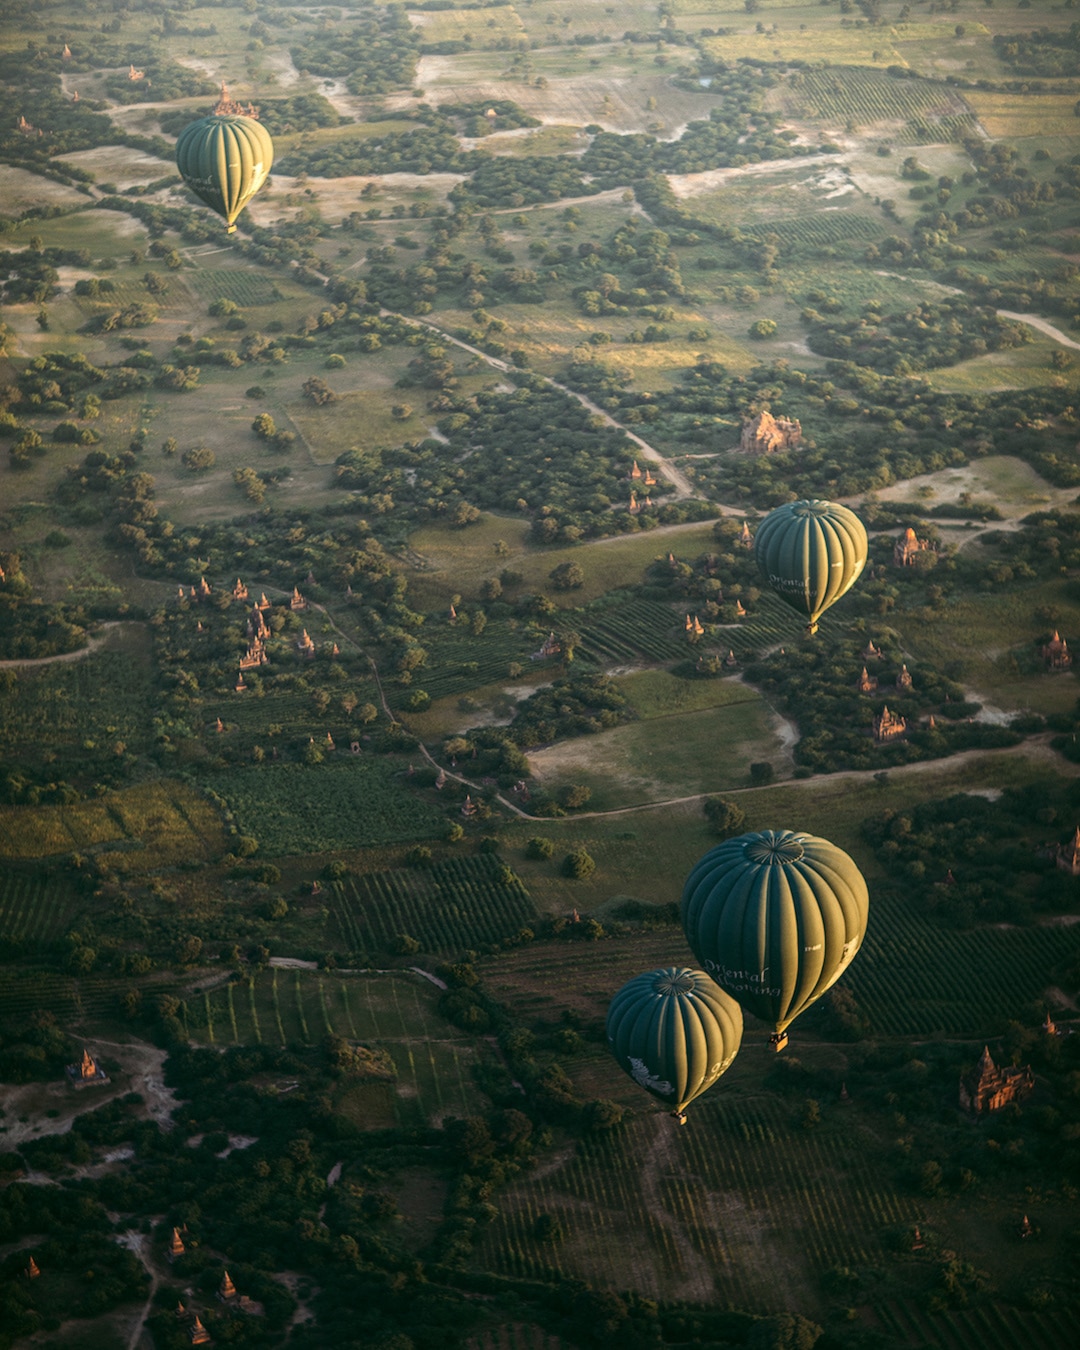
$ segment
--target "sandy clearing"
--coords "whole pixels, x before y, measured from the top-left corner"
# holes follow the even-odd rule
[[[354,211],[367,209],[369,202],[360,196],[361,190],[371,182],[380,188],[380,206],[392,205],[395,192],[403,197],[419,189],[425,190],[433,200],[443,200],[459,182],[464,181],[465,175],[442,173],[425,175],[402,173],[334,178],[309,178],[302,182],[296,178],[274,172],[269,190],[265,190],[250,203],[248,208],[257,226],[265,229],[280,220],[291,220],[304,202],[317,204],[324,218],[329,221],[339,221]],[[296,201],[291,206],[283,201],[284,195],[295,195]],[[306,196],[306,189],[311,189],[312,198]]]
[[[100,146],[96,148],[64,155],[63,162],[95,175],[96,179],[114,183],[121,191],[131,186],[145,184],[176,173],[175,163],[125,147]]]
[[[86,197],[75,189],[23,169],[0,163],[0,213],[6,216],[15,216],[34,206],[68,206],[86,202]]]
[[[683,199],[699,195],[739,178],[766,176],[796,169],[811,168],[825,163],[839,172],[846,172],[846,166],[838,165],[836,155],[813,155],[788,159],[773,160],[731,168],[722,168],[685,175],[669,175],[668,180],[676,198]]]

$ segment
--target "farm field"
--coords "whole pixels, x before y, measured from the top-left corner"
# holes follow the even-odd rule
[[[331,1034],[360,1042],[390,1056],[386,1072],[342,1090],[336,1108],[362,1128],[406,1127],[451,1115],[470,1115],[478,1101],[472,1071],[484,1053],[473,1040],[442,1019],[436,1011],[437,991],[419,975],[404,973],[333,975],[274,967],[246,981],[220,986],[184,1001],[180,1017],[195,1042],[222,1047],[247,1044],[312,1045]]]
[[[205,785],[220,796],[235,815],[241,832],[260,840],[260,851],[271,858],[426,839],[439,831],[442,817],[408,791],[403,781],[408,767],[400,761],[352,754],[343,746],[336,764],[315,767],[297,764],[263,764],[234,769],[227,774],[206,776]]]
[[[218,857],[226,842],[219,815],[203,796],[181,781],[162,780],[110,793],[96,799],[65,806],[5,807],[6,829],[0,833],[0,858],[26,860],[90,851],[120,870],[145,870],[173,866],[187,859]]]
[[[358,878],[334,884],[333,907],[344,949],[356,952],[372,947],[389,951],[403,934],[418,941],[424,951],[454,952],[481,947],[504,938],[513,937],[537,915],[524,884],[490,854],[472,858],[448,859],[420,869],[365,873]]]
[[[749,690],[744,701],[694,712],[673,713],[531,753],[530,768],[542,786],[550,791],[563,784],[580,783],[592,789],[591,807],[598,810],[609,810],[664,799],[748,786],[750,762],[773,762],[782,775],[786,769],[786,752],[763,701]]]

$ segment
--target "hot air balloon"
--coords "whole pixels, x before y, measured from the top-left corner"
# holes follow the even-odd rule
[[[835,983],[857,954],[866,931],[869,898],[865,881],[851,857],[825,839],[788,830],[765,830],[731,838],[704,854],[685,881],[682,902],[683,926],[692,951],[709,975],[744,1008],[774,1029],[769,1043],[778,1051],[786,1045],[789,1024]]]
[[[712,1086],[729,1067],[739,1049],[742,1033],[742,1015],[738,1004],[701,970],[670,967],[649,971],[630,980],[615,995],[608,1009],[607,1032],[610,1049],[620,1066],[647,1092],[672,1108],[672,1115],[685,1124],[685,1107]]]
[[[187,186],[227,221],[227,233],[234,232],[236,218],[266,180],[273,163],[273,145],[269,132],[257,121],[255,110],[249,106],[246,110],[229,98],[227,89],[222,85],[221,97],[212,114],[190,124],[181,132],[176,145],[177,166]]]
[[[865,528],[854,512],[839,504],[817,499],[788,503],[770,513],[760,525],[754,538],[755,557],[760,571],[783,601],[809,618],[808,633],[815,634],[820,616],[855,583],[867,560],[868,544]]]

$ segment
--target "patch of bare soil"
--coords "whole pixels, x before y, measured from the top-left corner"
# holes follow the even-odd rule
[[[171,1129],[171,1114],[176,1105],[174,1091],[164,1085],[163,1066],[167,1052],[140,1040],[120,1043],[95,1040],[90,1045],[92,1052],[119,1063],[119,1067],[108,1084],[76,1089],[67,1080],[0,1087],[0,1103],[8,1123],[3,1138],[4,1148],[16,1148],[24,1141],[69,1132],[76,1117],[128,1092],[138,1092],[145,1100],[140,1114],[156,1121],[162,1129]]]

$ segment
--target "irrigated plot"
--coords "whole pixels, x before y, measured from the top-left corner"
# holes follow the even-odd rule
[[[365,873],[355,879],[334,884],[334,905],[345,948],[354,951],[390,949],[403,934],[418,940],[423,950],[455,953],[465,949],[476,948],[513,935],[536,918],[536,910],[523,883],[490,854],[440,862],[428,868]]]
[[[252,977],[188,996],[179,1013],[188,1035],[200,1043],[223,1047],[239,1044],[311,1046],[333,1035],[373,1051],[368,1068],[344,1077],[335,1108],[363,1129],[417,1125],[449,1115],[468,1116],[484,1099],[474,1085],[474,1071],[483,1052],[477,1042],[441,1018],[437,1011],[438,990],[422,976],[410,972],[339,975],[275,967]]]

